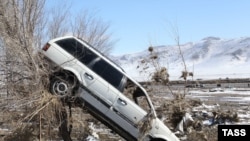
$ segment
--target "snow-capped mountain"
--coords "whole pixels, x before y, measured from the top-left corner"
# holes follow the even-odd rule
[[[193,72],[195,79],[204,79],[225,78],[250,77],[250,37],[245,37],[233,39],[223,39],[215,37],[208,37],[196,42],[191,42],[180,45],[181,51],[183,55],[188,72]],[[182,60],[181,54],[178,46],[174,45],[169,45],[167,46],[159,46],[153,47],[153,55],[157,57],[154,64],[150,59],[150,53],[148,49],[144,51],[136,53],[112,57],[127,73],[139,81],[149,80],[152,73],[156,68],[162,67],[166,67],[170,76],[170,80],[180,79],[181,73],[184,69],[184,64]]]

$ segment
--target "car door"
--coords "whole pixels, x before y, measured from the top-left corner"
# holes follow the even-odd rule
[[[133,124],[137,124],[146,114],[146,112],[141,108],[122,93],[122,88],[121,90],[122,84],[122,80],[123,80],[125,76],[118,70],[110,64],[103,59],[99,58],[99,59],[94,62],[94,63],[90,65],[91,69],[97,74],[99,74],[100,78],[101,80],[101,78],[106,81],[109,88],[107,93],[103,93],[101,94],[103,99],[111,103],[113,103],[113,106],[112,106],[116,113],[117,113],[125,119],[133,123]],[[90,85],[93,86],[93,84]]]
[[[123,76],[122,74],[112,68],[112,65],[111,65],[106,61],[104,59],[98,58],[91,62],[89,66],[92,72],[86,72],[84,75],[86,81],[89,85],[88,84],[88,88],[92,90],[100,99],[101,100],[105,102],[110,106],[112,105],[117,97],[118,94],[111,91],[110,90],[110,86],[119,87]],[[95,81],[91,83],[90,82],[90,81]]]
[[[98,78],[100,77],[92,71],[85,71],[82,75],[84,76],[82,76],[86,83],[86,88],[91,91],[92,95],[93,94],[99,99],[106,102],[109,105],[113,104],[112,103],[112,101],[104,100],[106,99],[106,95],[108,92],[109,86],[107,82],[102,79]]]
[[[147,113],[140,107],[135,103],[127,97],[124,94],[120,93],[117,98],[113,106],[114,109],[122,116],[126,119],[130,121],[131,122],[136,125],[139,121],[145,117]]]

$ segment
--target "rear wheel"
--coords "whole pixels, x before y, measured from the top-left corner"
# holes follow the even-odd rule
[[[62,73],[60,74],[56,74],[51,78],[50,83],[50,89],[49,89],[51,93],[59,97],[69,97],[73,96],[75,91],[78,87],[78,82],[75,76],[71,74],[67,73]]]

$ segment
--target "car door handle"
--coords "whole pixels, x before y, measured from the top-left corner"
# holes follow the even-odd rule
[[[85,73],[85,77],[86,75],[87,79],[92,80],[94,79],[93,76],[87,73]]]
[[[122,105],[126,106],[127,104],[127,102],[126,101],[121,99],[122,98],[118,98],[118,99]]]

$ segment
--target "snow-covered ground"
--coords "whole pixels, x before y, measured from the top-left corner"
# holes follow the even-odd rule
[[[214,124],[219,124],[217,123],[213,123],[215,122],[213,112],[216,111],[224,112],[226,113],[230,111],[230,114],[238,113],[237,114],[239,120],[236,122],[228,120],[225,121],[225,123],[219,123],[222,121],[216,121],[220,124],[250,124],[250,89],[248,88],[216,88],[212,92],[210,88],[203,88],[201,89],[195,88],[188,90],[188,95],[187,93],[186,98],[193,99],[199,99],[203,102],[200,106],[192,107],[191,111],[189,111],[188,115],[185,120],[189,120],[187,118],[192,118],[192,120],[196,120],[198,116],[202,120],[202,122],[201,122],[203,126],[210,126]],[[87,139],[89,141],[99,141],[98,137],[94,136],[99,133],[104,133],[103,129],[99,129],[91,124],[93,131],[93,135],[89,135]],[[152,100],[156,100],[153,97],[155,96],[162,100],[163,99],[171,99],[171,95],[169,95],[165,93],[160,92],[161,90],[165,91],[164,88],[163,87],[157,87],[157,89],[161,89],[158,94],[153,95]],[[181,140],[185,140],[186,136],[185,135],[180,137]],[[110,134],[109,130],[105,130],[106,134]],[[154,101],[155,104],[159,106],[161,104]],[[177,131],[174,133],[178,134],[181,133]],[[216,119],[219,120],[221,119]]]
[[[191,42],[184,44],[180,45],[187,69],[188,72],[193,72],[194,76],[194,79],[207,79],[230,78],[250,78],[250,38],[246,37],[231,39],[223,39],[215,37],[208,37],[196,42]],[[127,54],[119,56],[112,57],[112,59],[120,65],[131,76],[139,81],[145,81],[150,79],[150,74],[154,71],[156,66],[166,67],[170,76],[170,80],[176,80],[180,79],[181,73],[184,69],[184,64],[180,55],[179,47],[175,45],[165,45],[161,46],[154,46],[154,55],[158,55],[154,65],[150,59],[150,54],[146,46],[144,51],[131,54]],[[146,63],[142,64],[142,60]]]
[[[204,103],[208,103],[194,108],[196,110],[210,112],[216,109],[222,109],[230,111],[234,111],[238,114],[239,122],[229,123],[230,124],[250,124],[250,89],[242,88],[229,88],[231,89],[225,88],[217,88],[216,91],[211,91],[211,89],[204,90],[190,90],[187,96],[189,98],[197,98],[204,102]],[[205,123],[203,124],[211,124],[211,121],[207,120],[203,122]],[[213,105],[208,105],[210,103]]]
[[[229,89],[217,88],[211,88],[213,89],[201,90],[190,90],[189,93],[188,97],[197,98],[202,99],[200,100],[207,101],[212,100],[220,102],[231,102],[244,105],[243,104],[247,105],[250,104],[250,89],[241,89],[233,88]]]

